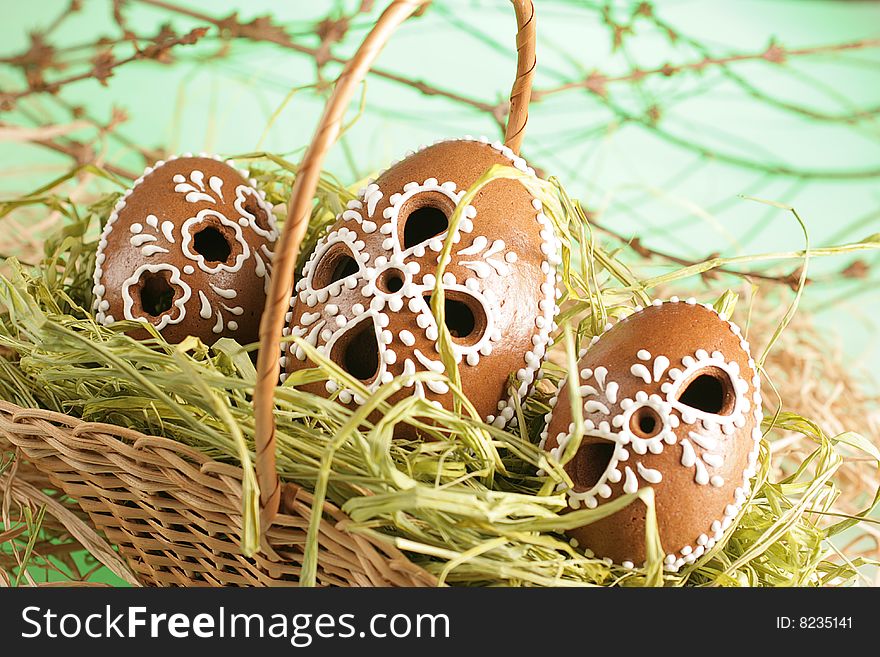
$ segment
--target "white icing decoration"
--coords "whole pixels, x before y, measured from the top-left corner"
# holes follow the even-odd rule
[[[502,251],[505,247],[503,240],[495,240],[490,246],[486,237],[478,236],[470,248],[459,251],[457,255],[481,255],[481,260],[464,260],[459,263],[475,272],[479,278],[489,277],[493,272],[499,276],[506,276],[512,270],[505,260],[501,260],[492,257]]]
[[[272,205],[266,201],[263,194],[257,191],[252,187],[245,185],[238,185],[235,190],[236,198],[234,202],[234,206],[236,210],[246,222],[250,229],[273,243],[278,237],[278,232],[274,216],[272,212]],[[269,229],[265,230],[258,225],[256,216],[244,208],[248,196],[253,197],[257,203],[265,213]]]
[[[181,250],[186,257],[196,262],[197,266],[206,273],[213,274],[222,271],[233,273],[239,271],[245,262],[250,256],[250,248],[243,235],[242,230],[238,223],[231,221],[223,214],[211,209],[203,209],[197,215],[186,220],[181,227],[182,238],[181,243]],[[223,225],[232,228],[234,233],[234,241],[239,245],[239,250],[232,265],[228,265],[223,262],[207,262],[202,254],[192,251],[191,246],[193,239],[193,229],[203,224],[208,227],[214,222],[208,221],[211,217]],[[229,245],[233,248],[234,253],[234,245]]]
[[[358,327],[364,313],[379,319],[406,309],[415,315],[415,323],[429,341],[436,341],[439,331],[425,297],[431,295],[435,284],[433,269],[422,268],[413,258],[423,258],[432,252],[439,253],[448,237],[447,231],[405,248],[400,240],[399,214],[413,197],[427,193],[445,196],[457,207],[465,192],[451,182],[429,178],[421,182],[411,182],[385,200],[377,184],[370,182],[337,218],[341,226],[321,239],[303,269],[303,277],[297,282],[291,307],[297,299],[306,310],[290,327],[289,334],[303,338],[305,313],[320,311],[323,303],[322,317],[331,318],[331,334],[319,348],[326,354],[341,335]],[[453,341],[453,354],[457,362],[474,366],[493,352],[493,345],[503,337],[496,323],[501,302],[488,283],[510,274],[518,258],[499,238],[493,241],[482,235],[466,236],[474,232],[476,211],[472,205],[462,208],[458,230],[451,237],[453,246],[450,258],[476,275],[465,280],[457,280],[454,271],[445,271],[442,283],[445,293],[460,298],[465,297],[482,307],[485,327],[475,344]],[[544,215],[539,200],[533,199],[541,240],[541,251],[546,255],[541,267],[545,278],[539,287],[542,293],[531,349],[524,354],[524,365],[515,373],[518,383],[507,400],[500,403],[499,413],[486,419],[501,428],[514,418],[514,398],[524,398],[533,383],[550,341],[549,334],[555,327],[553,320],[557,312],[556,266],[561,263],[559,242],[549,218]],[[411,330],[403,330],[394,335],[389,330],[378,334],[380,365],[402,363],[403,376],[415,374],[419,366],[442,374],[443,364],[421,352],[404,357],[417,341]],[[348,277],[316,287],[316,275],[319,265],[329,251],[344,248],[354,264]],[[364,304],[354,304],[346,313],[331,301],[345,290],[356,290],[364,299]],[[426,388],[440,395],[448,392],[447,384],[432,380],[424,383],[413,381],[414,394],[423,396]],[[521,170],[534,175],[522,159],[500,144],[490,144]],[[371,391],[393,376],[383,369],[368,386]],[[401,285],[392,292],[383,285],[392,275]],[[305,353],[294,347],[291,351],[299,360],[305,360]],[[352,391],[347,391],[349,399],[355,399]],[[372,238],[370,251],[365,245]],[[480,256],[466,260],[461,256]],[[348,228],[348,221],[358,227]]]
[[[653,380],[658,383],[670,364],[670,360],[666,357],[661,355],[657,357],[654,361],[653,374]]]
[[[637,462],[637,469],[640,476],[649,483],[654,484],[660,483],[662,480],[662,474],[658,470],[645,467],[641,462]]]
[[[132,246],[139,247],[146,243],[151,242],[157,241],[157,238],[155,236],[147,234],[137,234],[130,238],[130,242]]]
[[[209,186],[221,201],[224,200],[222,192],[223,180],[216,176],[212,176],[209,181]]]
[[[206,189],[204,183],[204,174],[199,170],[194,170],[190,172],[190,182],[186,182],[185,178],[179,174],[175,176],[175,180],[176,184],[173,191],[185,194],[185,200],[190,203],[206,202],[211,203],[216,203],[215,199],[212,195],[205,193]]]
[[[123,315],[126,320],[138,321],[152,324],[159,331],[171,324],[182,322],[186,315],[185,305],[192,293],[190,286],[181,279],[180,272],[175,266],[168,264],[143,264],[127,279],[121,284],[121,290],[123,301]],[[158,322],[151,320],[144,316],[135,316],[132,312],[134,300],[131,294],[132,287],[138,285],[141,277],[145,272],[156,273],[167,270],[171,274],[168,281],[171,286],[182,290],[182,294],[172,304],[172,308],[159,316]]]
[[[647,368],[644,364],[639,363],[632,365],[630,370],[632,375],[642,379],[647,383],[651,383],[651,374]]]
[[[130,245],[135,248],[139,248],[141,253],[145,257],[150,257],[157,254],[170,252],[167,248],[153,243],[162,240],[174,244],[173,235],[170,235],[169,226],[173,229],[173,224],[167,221],[162,224],[162,231],[159,233],[159,223],[157,217],[150,213],[146,218],[147,229],[151,232],[145,232],[145,227],[139,223],[132,224],[129,229],[132,235],[129,239]],[[102,256],[101,261],[103,264],[103,258]],[[103,249],[100,249],[103,255]]]
[[[623,489],[625,493],[631,494],[637,492],[638,488],[638,481],[636,476],[632,469],[628,466],[625,466],[626,478],[625,483]]]
[[[183,232],[183,243],[178,246],[175,236],[175,223],[167,219],[161,222],[155,214],[149,214],[140,222],[132,223],[128,229],[131,235],[129,242],[132,247],[138,249],[143,257],[151,258],[180,249],[191,242],[191,236]],[[114,316],[108,313],[111,304],[104,297],[106,290],[102,283],[108,239],[120,214],[126,207],[126,200],[148,176],[155,175],[167,162],[159,161],[152,167],[147,168],[144,173],[116,204],[100,236],[93,279],[94,306],[97,322],[107,325],[116,321]],[[133,303],[130,290],[133,278],[126,279],[122,294],[125,307],[121,310],[124,318],[154,323],[159,330],[170,324],[182,321],[186,310],[183,304],[192,296],[192,287],[181,279],[181,272],[173,265],[161,263],[140,266],[132,275],[138,277],[145,271],[172,271],[171,283],[184,289],[184,294],[175,303],[175,311],[163,313],[157,322],[151,317],[131,318]],[[188,202],[207,202],[216,205],[224,200],[224,179],[218,176],[211,176],[206,182],[204,173],[198,168],[188,172],[175,174],[171,178],[173,192],[183,195]],[[247,185],[237,185],[237,202],[244,202],[250,194],[265,212],[269,230],[265,231],[254,225],[253,230],[270,243],[276,239],[277,231],[271,205],[266,201],[263,193]],[[212,309],[207,295],[199,290],[200,318],[213,321],[216,312],[225,311],[237,316],[243,314],[243,307],[220,304],[220,309]],[[271,266],[272,253],[269,245],[264,243],[259,246],[260,257],[255,250],[255,273],[267,284]],[[235,227],[235,238],[242,246],[243,253],[232,266],[199,266],[204,272],[214,273],[222,269],[238,271],[250,253],[240,229]],[[217,210],[206,210],[198,214],[203,217],[212,215],[225,225],[234,224]],[[191,276],[197,270],[187,263],[182,270],[183,275]],[[255,217],[244,211],[244,227],[248,227]],[[234,169],[234,162],[225,162],[247,180],[248,172]],[[237,323],[233,321],[225,323],[230,330],[237,328]],[[219,157],[202,155],[221,162]],[[191,252],[184,254],[197,261]],[[213,325],[222,324],[222,318]]]
[[[166,240],[171,243],[174,243],[175,241],[173,234],[174,225],[173,222],[165,220],[161,226],[162,232]]]
[[[213,311],[210,303],[208,299],[202,290],[198,292],[201,304],[200,305],[200,316],[204,319],[210,319],[213,315]]]
[[[375,211],[376,206],[383,197],[378,185],[374,183],[370,183],[365,189],[362,196],[367,205],[367,212],[369,217],[372,217]]]
[[[677,435],[673,430],[682,423],[689,425],[685,438],[681,438],[681,466],[694,470],[694,482],[701,486],[721,487],[725,485],[724,477],[709,470],[723,467],[725,462],[723,444],[724,439],[746,424],[748,415],[756,422],[751,435],[753,443],[740,487],[735,488],[732,502],[725,507],[723,518],[713,521],[707,532],[696,539],[696,546],[685,545],[678,554],[667,554],[663,567],[673,572],[694,561],[721,540],[748,498],[750,480],[754,476],[762,433],[759,427],[763,417],[759,377],[753,373],[744,378],[736,361],[727,361],[721,352],[700,349],[682,358],[681,367],[673,367],[665,355],[654,356],[642,348],[635,356],[648,364],[635,363],[629,373],[647,384],[658,384],[663,395],[641,390],[633,398],[618,400],[621,411],[606,421],[600,421],[601,415],[585,418],[585,435],[605,439],[615,445],[608,467],[589,491],[566,490],[571,508],[595,508],[605,496],[605,487],[624,479],[623,490],[628,493],[637,491],[639,477],[649,484],[661,482],[663,473],[636,460],[635,469],[626,464],[634,454],[657,454],[677,442]],[[734,397],[729,414],[721,415],[686,406],[678,400],[682,388],[706,368],[717,368],[729,377]],[[580,369],[578,391],[588,409],[606,415],[597,404],[603,396],[612,407],[620,391],[615,382],[607,381],[607,369],[598,366],[595,372],[589,368]],[[630,426],[632,415],[641,406],[650,406],[663,423],[656,435],[648,439],[633,435]],[[557,447],[549,451],[550,459],[559,459],[571,435],[564,431],[556,436]],[[541,435],[541,447],[548,441],[553,410],[544,416],[545,428]],[[719,316],[736,336],[740,335],[739,327]],[[752,371],[757,367],[748,354],[748,344],[739,343],[745,351]],[[551,399],[551,408],[557,403],[558,397]],[[696,305],[695,299],[681,302]],[[563,380],[561,390],[568,385]]]
[[[232,299],[237,297],[237,291],[233,289],[229,289],[221,288],[217,286],[210,282],[209,284],[212,290],[219,296],[225,299]]]

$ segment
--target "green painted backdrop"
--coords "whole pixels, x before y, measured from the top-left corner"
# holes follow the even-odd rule
[[[878,176],[834,181],[822,173],[880,168],[880,120],[875,112],[856,121],[818,121],[753,97],[715,67],[699,72],[610,85],[609,102],[581,90],[552,96],[534,106],[524,151],[531,161],[561,178],[571,193],[604,212],[605,223],[627,234],[637,234],[651,247],[698,259],[715,250],[728,255],[801,247],[804,239],[788,215],[738,197],[747,194],[795,205],[807,222],[814,244],[845,241],[878,231],[880,206]],[[64,98],[85,105],[93,116],[106,121],[112,107],[123,107],[130,117],[122,132],[142,145],[231,154],[262,148],[294,155],[308,141],[322,103],[310,90],[294,95],[267,130],[270,116],[279,109],[290,90],[314,82],[314,62],[269,44],[236,43],[227,58],[210,59],[223,44],[210,39],[184,52],[173,67],[147,63],[122,67],[105,88],[90,80],[67,88]],[[701,53],[685,41],[691,37],[717,55],[761,52],[773,39],[790,49],[880,38],[880,3],[831,0],[658,0],[654,14],[684,35],[673,44],[649,21],[636,21],[623,49],[612,52],[610,31],[601,21],[601,3],[572,0],[537,0],[540,39],[537,87],[547,88],[597,69],[610,76],[640,67],[698,61]],[[514,73],[513,16],[506,0],[438,0],[431,11],[401,28],[379,60],[379,66],[492,104],[503,98]],[[370,174],[421,143],[465,133],[498,135],[498,128],[488,116],[435,96],[426,97],[407,87],[372,77],[365,90],[366,112],[329,159],[328,167],[347,183]],[[751,60],[730,69],[775,101],[837,116],[880,106],[880,48],[846,54],[794,58],[785,66]],[[846,350],[860,361],[880,362],[871,334],[878,318],[872,284],[856,280],[841,286],[813,286],[804,304],[823,311],[822,322],[846,334]],[[315,21],[357,7],[356,1],[185,0],[174,4],[218,17],[237,11],[244,20],[268,13],[308,44]],[[29,31],[48,26],[68,0],[0,1],[0,55],[24,49]],[[21,175],[0,177],[0,192],[20,191],[52,163],[63,166],[63,159],[30,146],[0,144],[0,162]],[[53,40],[74,45],[98,33],[114,33],[111,1],[85,0],[82,14],[64,24]],[[125,15],[141,31],[170,20],[181,29],[199,22],[131,1]],[[717,150],[730,157],[800,169],[817,177],[776,176],[698,156],[698,149]],[[361,15],[335,54],[351,54],[371,20]],[[135,161],[123,146],[111,142],[106,153],[110,160]],[[611,2],[611,14],[622,21],[636,2]],[[638,123],[654,106],[662,117],[654,128]],[[814,263],[817,278],[842,263]],[[40,104],[47,117],[58,113],[49,102]],[[16,83],[5,71],[0,84]]]
[[[532,163],[558,177],[614,230],[638,237],[650,247],[698,260],[713,252],[731,255],[802,248],[804,238],[790,214],[740,197],[745,194],[794,205],[807,224],[814,245],[841,243],[880,231],[880,46],[847,52],[790,57],[784,65],[753,57],[727,67],[705,66],[671,76],[651,75],[640,81],[609,82],[605,97],[580,89],[549,96],[534,105],[523,151]],[[307,144],[323,104],[312,88],[289,94],[316,81],[314,60],[269,44],[226,42],[212,38],[180,52],[174,64],[138,63],[121,67],[106,88],[91,80],[69,86],[62,96],[102,122],[116,106],[129,114],[121,133],[141,145],[177,151],[212,151],[230,155],[264,149],[296,157]],[[611,77],[642,69],[762,52],[772,43],[795,50],[880,38],[880,3],[828,0],[655,0],[653,20],[630,17],[635,2],[592,2],[577,0],[537,0],[539,35],[537,88],[545,89],[588,76],[594,70]],[[506,0],[437,0],[429,13],[404,25],[380,58],[377,66],[493,105],[504,99],[515,71],[513,14]],[[364,88],[365,110],[330,156],[327,167],[344,182],[355,183],[423,143],[464,134],[498,135],[498,127],[488,115],[438,96],[426,96],[406,86],[371,76]],[[826,283],[848,260],[813,262],[811,285],[802,301],[845,349],[854,366],[880,366],[875,334],[880,315],[875,272],[866,278]],[[237,10],[243,20],[268,13],[303,44],[316,45],[315,22],[356,9],[358,0],[181,0],[172,4],[219,18]],[[0,195],[6,197],[45,182],[69,165],[65,158],[32,145],[0,143]],[[69,0],[0,0],[0,59],[27,48],[29,32],[47,27]],[[115,31],[111,0],[84,0],[83,12],[61,25],[52,42],[72,46]],[[125,4],[126,19],[140,31],[156,30],[166,20],[182,31],[200,22],[131,0]],[[4,115],[8,121],[70,121],[54,102],[34,98],[26,103],[28,114]],[[332,49],[339,57],[351,54],[384,3],[378,0],[371,14],[357,16],[347,37]],[[143,165],[129,147],[110,140],[103,146],[108,160],[134,167]],[[603,11],[615,22],[633,25],[617,49]],[[0,88],[17,89],[22,80],[0,66]],[[340,67],[330,64],[322,73],[330,80]],[[662,26],[673,27],[678,37],[672,41]],[[788,274],[797,264],[790,262],[777,271]],[[863,257],[871,272],[879,259]],[[92,131],[72,134],[90,140]],[[230,47],[223,59],[213,56]]]

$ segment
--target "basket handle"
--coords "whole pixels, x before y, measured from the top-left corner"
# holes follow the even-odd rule
[[[347,63],[339,77],[308,149],[300,165],[290,196],[287,220],[279,240],[273,262],[273,273],[259,330],[260,342],[254,399],[256,458],[256,471],[260,492],[261,526],[265,530],[272,524],[279,508],[281,489],[276,467],[276,451],[274,409],[274,393],[279,376],[278,346],[291,294],[299,248],[307,228],[314,196],[325,156],[339,135],[345,112],[357,87],[396,28],[419,8],[428,4],[431,0],[393,0],[380,17],[355,54]],[[510,94],[510,110],[505,133],[505,144],[518,154],[528,117],[528,110],[535,67],[535,25],[533,0],[511,0],[516,12],[518,28],[517,41],[517,75]]]

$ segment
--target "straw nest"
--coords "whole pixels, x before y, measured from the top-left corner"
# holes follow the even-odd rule
[[[718,258],[650,278],[652,255],[605,239],[591,224],[586,213],[554,180],[531,184],[564,240],[564,292],[559,334],[535,394],[518,410],[520,428],[506,433],[470,417],[466,398],[458,398],[460,412],[443,411],[412,398],[390,407],[385,400],[396,381],[372,395],[358,413],[295,389],[302,382],[332,377],[357,390],[360,384],[303,344],[319,367],[290,376],[277,394],[278,464],[281,478],[323,493],[352,517],[354,530],[393,544],[447,585],[836,585],[868,581],[880,549],[876,521],[868,517],[877,501],[880,418],[866,378],[845,363],[827,334],[817,330],[808,315],[795,313],[810,259],[877,247],[876,239],[838,247],[737,259],[739,266],[773,263],[800,261],[802,274],[793,296],[784,285],[755,286],[742,277],[705,275],[729,263]],[[748,334],[768,388],[760,466],[754,491],[727,537],[693,564],[674,574],[663,572],[657,536],[647,536],[650,559],[645,569],[626,570],[582,555],[559,532],[598,517],[602,508],[560,515],[566,504],[554,485],[566,476],[536,445],[546,405],[568,363],[609,316],[624,316],[640,303],[672,295],[694,295],[730,312]],[[15,212],[16,222],[40,218],[41,228],[9,233],[8,257],[0,283],[0,397],[21,406],[47,409],[178,440],[253,473],[252,350],[225,338],[210,348],[195,340],[169,346],[159,335],[140,343],[124,335],[131,325],[99,326],[89,312],[96,237],[119,192],[96,197],[65,195],[65,183],[75,176],[101,177],[124,188],[112,175],[91,166],[68,175],[24,197],[0,205],[0,217]],[[123,581],[137,583],[111,545],[88,524],[84,514],[7,445],[0,444],[0,584],[91,583],[101,562]],[[242,157],[282,217],[295,166],[277,156],[253,152]],[[353,194],[328,175],[322,179],[302,258]],[[245,552],[257,548],[256,489],[245,478]],[[432,442],[393,440],[394,424],[405,421],[419,425]],[[513,169],[495,168],[470,191],[499,176],[519,176]],[[385,418],[374,425],[366,419],[377,408]],[[624,499],[639,497],[651,506],[649,489]]]

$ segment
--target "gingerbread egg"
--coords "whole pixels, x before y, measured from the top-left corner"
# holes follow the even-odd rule
[[[103,230],[97,251],[94,283],[96,320],[107,325],[119,320],[132,320],[151,324],[172,344],[192,334],[210,345],[220,337],[231,337],[244,344],[256,341],[265,300],[277,232],[271,206],[246,173],[217,158],[186,156],[159,162],[147,169],[116,205]]]
[[[674,299],[641,309],[605,330],[581,356],[577,373],[578,405],[582,406],[585,429],[579,449],[565,467],[575,486],[566,491],[571,508],[593,508],[644,487],[653,486],[659,530],[667,569],[675,571],[713,547],[731,525],[747,497],[756,464],[761,433],[762,407],[759,376],[741,330],[710,306]],[[568,533],[578,544],[599,556],[625,565],[642,564],[645,559],[645,505],[638,499],[613,515]],[[569,384],[564,383],[547,419],[542,445],[556,459],[560,458],[574,430]]]
[[[440,254],[448,234],[449,220],[468,188],[494,164],[513,166],[533,177],[534,171],[508,148],[485,140],[465,139],[437,143],[405,158],[370,183],[338,218],[327,235],[319,241],[296,284],[285,334],[301,337],[373,391],[396,376],[426,371],[444,372],[438,346],[438,324],[430,308]],[[525,397],[544,358],[557,309],[556,271],[560,244],[541,204],[519,181],[498,179],[485,186],[462,212],[462,218],[452,238],[451,257],[442,276],[445,316],[459,370],[463,391],[483,418],[501,428],[514,418],[514,397]],[[452,393],[444,382],[413,380],[390,401],[414,394],[447,408],[452,407]],[[353,406],[364,401],[358,394],[329,381],[305,387]],[[303,349],[291,343],[281,361],[287,373],[312,366]],[[508,391],[511,374],[515,385]]]

